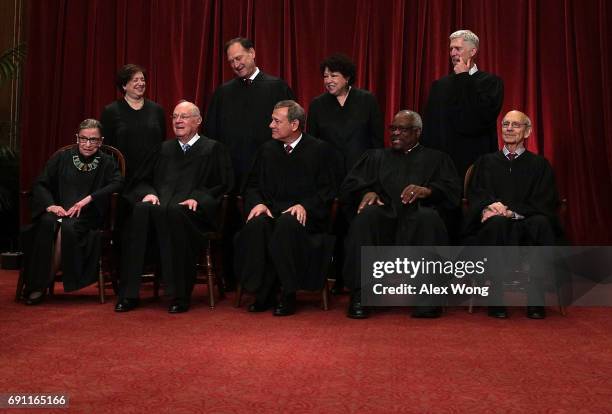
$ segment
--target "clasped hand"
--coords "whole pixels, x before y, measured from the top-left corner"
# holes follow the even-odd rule
[[[54,214],[59,217],[75,217],[73,216],[79,217],[81,211],[86,205],[90,203],[92,199],[91,195],[89,195],[84,198],[76,203],[66,211],[62,206],[56,205],[52,205],[47,207],[46,211]]]

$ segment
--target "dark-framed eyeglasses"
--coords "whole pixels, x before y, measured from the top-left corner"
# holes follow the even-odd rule
[[[501,124],[502,128],[506,129],[510,127],[514,128],[512,129],[517,129],[523,127],[523,126],[527,126],[530,124],[515,122],[503,121]]]
[[[194,114],[173,114],[171,117],[173,121],[181,119],[186,120],[198,116]]]
[[[401,133],[407,133],[413,130],[417,129],[419,128],[415,126],[403,127],[393,125],[389,125],[388,127],[388,131],[391,133],[395,133],[393,132],[398,131]]]
[[[102,138],[100,137],[89,137],[81,136],[77,134],[77,138],[79,143],[84,144],[90,143],[94,145],[98,145],[102,142]]]

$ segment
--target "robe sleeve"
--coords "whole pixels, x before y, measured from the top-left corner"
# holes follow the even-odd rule
[[[335,169],[332,156],[332,151],[327,143],[321,142],[317,149],[318,156],[317,159],[319,166],[316,179],[317,193],[309,197],[304,197],[298,201],[305,209],[308,216],[322,221],[328,218],[330,206],[337,194],[338,188]]]
[[[542,159],[538,169],[540,170],[533,185],[530,195],[527,199],[522,202],[518,203],[509,202],[507,207],[511,210],[526,217],[541,214],[551,218],[556,218],[556,214],[559,204],[559,199],[556,187],[554,175],[552,168],[547,159]]]
[[[254,206],[258,204],[265,204],[269,209],[273,209],[272,201],[266,198],[260,190],[260,178],[262,171],[262,147],[257,152],[257,153],[250,169],[244,181],[241,191],[244,198],[244,205],[245,209],[244,214],[247,215]]]
[[[380,160],[377,154],[377,150],[367,150],[364,154],[348,173],[343,182],[340,189],[340,201],[344,209],[351,215],[355,212],[364,195],[371,191],[376,192],[381,198],[385,197],[378,179],[378,173]]]
[[[482,79],[464,72],[456,75],[452,77],[452,97],[456,98],[455,107],[459,109],[454,113],[454,129],[463,136],[477,136],[486,134],[493,121],[494,123],[502,107],[504,92],[503,80],[493,75],[489,75]],[[497,150],[497,142],[493,142],[491,147]]]
[[[372,148],[380,148],[384,147],[384,124],[383,117],[381,112],[377,101],[374,95],[370,95],[371,99],[370,103],[369,118],[370,136],[372,140],[371,145]]]
[[[114,106],[112,104],[105,107],[100,117],[100,121],[102,125],[102,131],[104,139],[104,143],[113,147],[117,147],[116,127],[115,123],[116,115],[113,110]]]
[[[312,136],[316,138],[320,138],[320,130],[319,109],[315,99],[310,103],[307,121],[307,133]]]
[[[37,217],[46,212],[47,207],[57,204],[56,203],[55,199],[59,190],[59,178],[60,166],[64,153],[59,153],[52,157],[46,164],[41,175],[37,178],[32,187],[32,193],[31,208],[32,220],[35,220]]]
[[[202,207],[206,210],[208,205],[214,206],[219,203],[222,196],[230,192],[234,184],[234,176],[229,153],[223,144],[215,142],[212,148],[211,153],[206,161],[209,164],[200,178],[198,184],[191,193],[190,197],[198,202],[198,208]]]
[[[207,109],[206,116],[202,130],[202,134],[215,140],[220,141],[222,137],[220,135],[221,133],[218,119],[220,115],[219,111],[221,107],[221,102],[222,98],[221,87],[219,87],[214,92]]]
[[[126,185],[125,191],[123,197],[132,205],[142,200],[147,194],[153,194],[159,197],[159,194],[153,185],[155,169],[158,165],[160,159],[161,143],[154,152],[153,150],[143,163],[143,166]]]
[[[102,186],[96,190],[92,192],[91,196],[93,205],[97,208],[101,216],[106,213],[109,204],[110,196],[114,193],[118,193],[122,191],[124,181],[116,162],[111,156],[106,161],[102,179]]]
[[[440,153],[438,161],[438,167],[434,176],[424,186],[430,188],[432,192],[431,196],[424,200],[424,204],[434,204],[445,209],[450,210],[456,209],[460,203],[462,191],[460,179],[457,174],[456,169],[450,157],[446,154]]]

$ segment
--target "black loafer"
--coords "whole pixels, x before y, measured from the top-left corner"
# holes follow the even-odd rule
[[[274,309],[273,316],[286,316],[293,315],[296,310],[296,299],[295,294],[289,294],[291,295],[282,296],[279,305]]]
[[[437,318],[441,316],[442,311],[440,307],[416,307],[412,312],[411,316],[414,318],[426,318],[430,319]]]
[[[186,312],[190,309],[188,304],[180,303],[173,303],[168,307],[168,312],[173,314]]]
[[[368,318],[369,314],[367,309],[363,307],[360,300],[352,297],[350,301],[349,306],[347,312],[347,317],[354,319],[364,319]]]
[[[544,319],[546,316],[546,312],[544,307],[542,306],[528,306],[527,309],[527,317],[531,319]]]
[[[125,298],[118,301],[115,307],[115,312],[127,312],[132,310],[138,307],[139,303],[139,299],[129,298]]]
[[[490,306],[488,309],[488,316],[501,319],[505,319],[509,317],[508,316],[507,311],[505,306]]]

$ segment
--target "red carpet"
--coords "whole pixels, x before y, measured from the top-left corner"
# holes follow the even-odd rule
[[[328,313],[319,309],[319,296],[302,296],[296,316],[280,318],[233,308],[231,300],[223,300],[211,311],[205,301],[205,287],[197,286],[191,312],[173,316],[166,312],[168,302],[145,299],[143,307],[126,314],[113,313],[114,297],[105,305],[98,304],[93,287],[79,294],[59,294],[36,308],[13,302],[16,272],[0,271],[0,393],[68,393],[71,412],[90,413],[120,412],[125,413],[275,413],[538,412],[563,413],[586,412],[612,412],[612,314],[609,308],[570,308],[566,318],[549,308],[549,317],[542,321],[526,319],[523,309],[513,309],[510,320],[494,320],[481,310],[471,316],[465,309],[452,308],[439,320],[417,320],[407,317],[407,309],[384,309],[364,321],[348,320],[344,315],[347,297],[335,298]],[[23,414],[31,410],[1,410]],[[50,412],[67,412],[60,408]],[[31,409],[39,413],[49,410]]]

